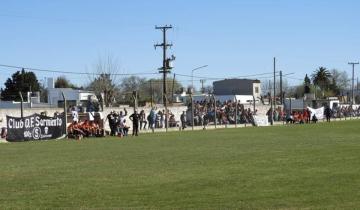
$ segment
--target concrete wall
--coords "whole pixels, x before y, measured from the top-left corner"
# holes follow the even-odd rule
[[[15,117],[19,117],[21,116],[21,112],[20,108],[18,109],[0,109],[0,128],[2,127],[6,127],[6,116],[9,115]],[[28,116],[33,114],[36,113],[40,113],[46,111],[48,116],[53,116],[55,112],[63,112],[63,108],[47,108],[43,109],[39,108],[25,108],[24,111],[24,116]],[[127,121],[128,125],[131,126],[131,122],[128,118],[133,112],[133,108],[129,107],[113,107],[111,108],[105,108],[103,112],[104,118],[112,111],[121,112],[119,111],[124,111],[124,108],[126,108],[128,112]],[[175,115],[175,119],[180,122],[180,116],[183,111],[186,111],[187,107],[185,106],[180,106],[176,107],[169,107],[168,109]],[[141,110],[145,110],[146,116],[150,113],[151,108],[149,107],[140,107],[139,106],[138,111],[139,113]],[[158,110],[162,110],[164,109],[161,105],[161,107],[156,108],[156,112],[160,111]],[[110,129],[109,128],[107,120],[105,124],[106,129]]]
[[[56,112],[63,112],[63,108],[47,108],[43,109],[39,108],[25,108],[24,111],[24,116],[28,116],[31,115],[35,113],[40,113],[46,111],[48,116],[52,116]],[[8,115],[16,117],[20,117],[21,113],[20,109],[0,109],[0,128],[2,127],[6,127],[6,115]],[[187,106],[178,106],[174,107],[169,107],[169,109],[175,116],[176,121],[180,121],[180,116],[182,112],[187,110]],[[261,105],[257,104],[256,107],[259,116],[266,116],[266,112],[271,107],[267,105]],[[114,111],[119,112],[124,110],[124,107],[114,107],[110,108],[105,108],[104,113],[103,111],[104,118],[112,111]],[[127,121],[129,126],[131,126],[131,122],[128,118],[128,116],[132,114],[134,109],[130,107],[126,107],[127,111],[128,111]],[[146,117],[150,112],[151,108],[149,107],[140,107],[139,106],[138,111],[144,110],[146,114]],[[245,108],[250,108],[252,111],[254,106],[250,105],[245,105]],[[161,106],[160,106],[156,108],[156,113],[157,111],[165,109]],[[105,127],[107,129],[109,129],[108,123],[106,120]]]

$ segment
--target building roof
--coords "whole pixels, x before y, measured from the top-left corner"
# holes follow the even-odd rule
[[[257,83],[261,83],[261,81],[257,79],[239,79],[235,78],[233,79],[226,79],[222,80],[214,81],[214,83],[223,82],[229,82],[227,81],[232,82],[236,81],[239,82],[244,82],[244,81],[248,82]]]

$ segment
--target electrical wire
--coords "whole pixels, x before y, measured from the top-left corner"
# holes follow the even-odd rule
[[[85,75],[97,75],[99,76],[105,74],[107,73],[96,73],[78,72],[61,71],[57,70],[42,69],[27,67],[16,66],[12,65],[0,64],[0,67],[14,68],[17,69],[25,69],[33,71],[46,72],[57,73],[66,74]],[[127,76],[146,75],[154,75],[159,73],[140,72],[138,73],[127,73],[129,74],[123,73],[111,73],[111,75],[118,76]]]

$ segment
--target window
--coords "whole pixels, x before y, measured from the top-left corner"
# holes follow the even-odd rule
[[[255,93],[258,94],[259,92],[259,87],[255,87]]]

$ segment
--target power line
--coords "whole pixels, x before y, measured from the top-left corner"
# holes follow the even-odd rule
[[[285,77],[289,79],[301,81],[303,81],[303,79],[292,77],[288,77],[290,76],[283,75],[283,77]]]
[[[70,22],[68,23],[77,22],[94,22],[90,20],[71,19],[58,18],[48,17],[32,16],[26,15],[8,14],[0,13],[1,18],[2,17],[17,18],[29,20],[29,19],[41,21],[52,22],[52,21],[57,22]]]
[[[220,77],[214,77],[198,76],[193,76],[195,78],[209,80],[219,80],[230,79],[247,78],[259,76],[269,75],[270,74],[274,74],[272,73],[262,73],[260,74],[246,75],[234,77],[226,77],[228,78]],[[177,73],[176,75],[184,77],[188,77],[191,78],[192,76],[192,75],[180,74]],[[267,76],[269,77],[257,77],[260,78],[272,78],[272,76]]]
[[[42,69],[30,67],[19,66],[3,64],[0,64],[0,67],[12,68],[17,69],[22,69],[41,72],[56,73],[64,74],[83,75],[102,75],[107,73],[98,73],[78,72],[62,71],[58,70]],[[246,78],[260,76],[269,75],[273,73],[258,73],[260,74],[246,75],[241,76],[224,78],[218,77],[214,77],[198,76],[194,76],[194,78],[209,80],[233,79],[240,78]],[[157,75],[157,73],[143,72],[139,72],[137,73],[114,73],[111,75],[118,76],[129,76],[148,75]],[[175,74],[179,76],[191,78],[192,77],[191,75],[181,74]],[[263,79],[270,78],[273,76],[269,76],[265,77],[256,77],[259,79]],[[287,75],[282,75],[285,76],[290,74],[285,74]]]
[[[84,75],[99,75],[97,76],[103,75],[108,73],[96,73],[80,72],[76,72],[64,71],[45,69],[41,69],[29,67],[16,66],[12,65],[0,64],[0,67],[14,68],[17,69],[24,69],[34,71],[44,72],[57,73],[65,74]],[[118,76],[128,76],[145,75],[154,75],[158,73],[140,72],[138,73],[111,73],[111,75]]]

